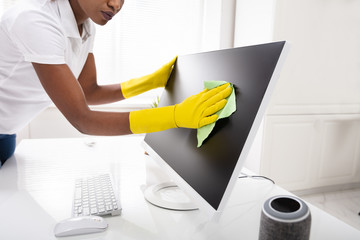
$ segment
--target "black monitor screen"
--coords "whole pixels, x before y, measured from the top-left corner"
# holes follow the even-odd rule
[[[147,134],[144,141],[181,177],[216,210],[217,210],[224,193],[232,176],[234,170],[242,151],[259,109],[285,44],[285,42],[271,43],[195,54],[179,56],[169,80],[160,100],[159,107],[171,105],[182,102],[186,98],[199,92],[204,89],[204,81],[226,81],[234,84],[236,93],[236,111],[228,118],[218,120],[211,134],[203,143],[201,147],[197,148],[197,129],[180,128]]]

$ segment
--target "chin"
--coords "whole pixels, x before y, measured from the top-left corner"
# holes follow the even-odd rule
[[[108,21],[103,19],[98,20],[100,19],[91,19],[95,24],[100,25],[102,26],[107,24]]]

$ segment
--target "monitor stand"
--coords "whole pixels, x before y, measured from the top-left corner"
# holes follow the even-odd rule
[[[199,209],[191,200],[175,183],[171,182],[162,183],[153,185],[146,188],[144,192],[145,199],[154,205],[163,208],[167,209],[185,211],[194,210]]]

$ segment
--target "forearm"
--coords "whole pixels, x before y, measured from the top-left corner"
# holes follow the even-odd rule
[[[111,112],[105,112],[93,111],[89,108],[86,96],[91,90],[91,85],[87,85],[84,92],[79,83],[74,77],[66,64],[53,65],[33,63],[34,68],[38,76],[41,83],[48,95],[56,106],[72,125],[81,132],[90,135],[122,135],[131,133],[129,123],[129,113]],[[112,86],[95,91],[103,97],[97,97],[103,102],[120,98],[117,93],[122,90]]]
[[[112,136],[119,135],[124,135],[131,134],[129,120],[129,112],[105,112],[95,111],[89,110],[84,113],[80,113],[76,116],[69,117],[68,120],[76,129],[82,133],[90,135]]]
[[[121,88],[120,84],[113,84],[111,85],[103,85],[101,86],[97,85],[87,89],[86,88],[86,92],[84,89],[84,95],[85,93],[86,100],[89,105],[97,105],[111,103],[119,101],[124,99],[121,89]]]
[[[83,92],[85,96],[87,104],[92,105],[105,104],[114,102],[119,101],[124,99],[120,84],[121,83],[109,85],[98,85],[97,78],[95,62],[94,56],[93,54],[89,54],[88,58],[85,64],[81,73],[78,78],[78,81],[81,86]]]

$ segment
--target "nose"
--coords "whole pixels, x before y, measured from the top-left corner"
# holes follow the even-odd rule
[[[108,6],[116,13],[120,11],[124,3],[124,0],[109,0],[108,2]]]

